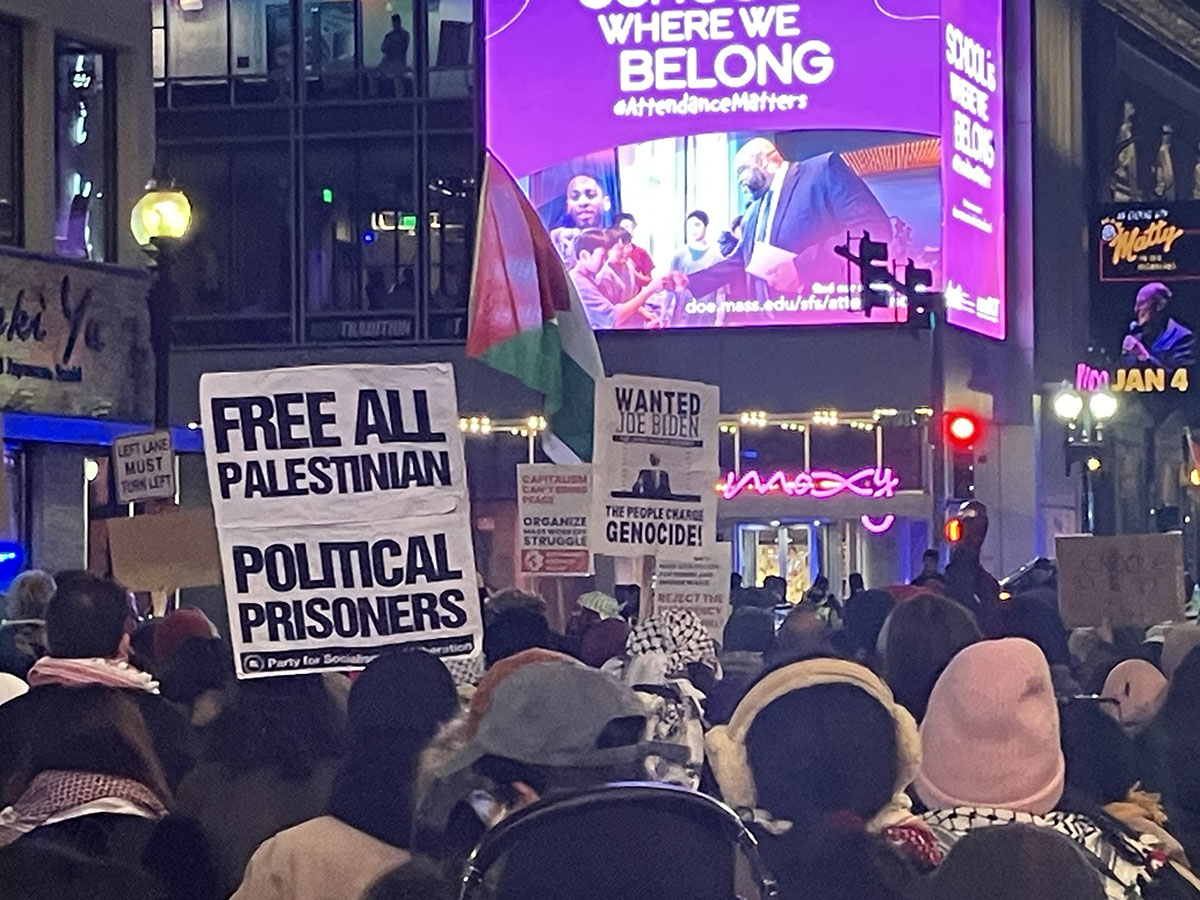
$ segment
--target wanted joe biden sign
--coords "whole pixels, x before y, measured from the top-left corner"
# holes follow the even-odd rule
[[[597,384],[593,468],[592,551],[617,556],[652,555],[661,559],[689,561],[716,546],[716,495],[714,488],[719,469],[718,444],[719,388],[694,382],[616,375]]]
[[[236,668],[240,678],[360,668],[389,646],[406,644],[446,657],[467,657],[480,652],[482,628],[476,584],[462,438],[459,430],[453,370],[447,363],[416,366],[318,366],[202,376],[200,388],[207,470],[218,532]]]

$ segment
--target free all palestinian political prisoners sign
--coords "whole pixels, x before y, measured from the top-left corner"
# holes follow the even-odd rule
[[[714,486],[719,470],[718,445],[719,388],[689,381],[617,375],[596,384],[593,510],[591,520],[593,552],[622,557],[653,555],[660,559],[689,561],[716,548],[716,496]]]
[[[585,576],[593,573],[592,559],[588,544],[589,535],[588,522],[591,500],[591,466],[587,464],[564,465],[544,464],[522,464],[517,467],[520,571],[525,574],[542,575]]]
[[[386,648],[403,643],[445,657],[467,657],[481,651],[482,625],[477,593],[462,438],[459,430],[453,368],[446,363],[415,366],[322,366],[204,375],[200,387],[206,459],[218,535],[237,674],[241,678],[362,668]]]

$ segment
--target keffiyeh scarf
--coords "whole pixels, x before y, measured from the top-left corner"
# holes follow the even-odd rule
[[[115,813],[159,819],[168,814],[164,804],[151,789],[135,780],[122,777],[73,771],[50,770],[38,773],[16,803],[0,812],[0,847],[8,846],[24,835],[41,826],[91,813]]]
[[[718,666],[715,645],[707,630],[696,614],[689,610],[669,609],[648,618],[633,628],[626,643],[626,649],[631,657],[654,652],[667,654],[667,673],[672,674],[685,671],[689,663],[701,663],[716,671]]]

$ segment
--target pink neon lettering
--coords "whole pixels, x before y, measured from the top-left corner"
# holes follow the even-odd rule
[[[1081,392],[1094,392],[1102,389],[1110,383],[1110,376],[1108,372],[1093,367],[1085,363],[1079,363],[1076,370],[1075,389]]]
[[[890,514],[886,515],[878,523],[871,517],[864,514],[860,517],[860,522],[866,530],[874,534],[882,534],[888,531],[892,527],[895,522],[895,516]]]
[[[864,498],[881,499],[894,497],[901,483],[890,468],[868,467],[848,476],[828,471],[804,472],[789,476],[780,470],[764,480],[756,469],[739,476],[732,472],[727,474],[725,482],[717,487],[724,499],[731,500],[744,491],[753,491],[760,495],[781,492],[793,497],[809,496],[815,499],[828,499],[844,493],[852,493]]]

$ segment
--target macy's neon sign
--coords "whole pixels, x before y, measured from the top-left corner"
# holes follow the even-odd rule
[[[819,500],[829,499],[844,494],[850,494],[869,499],[894,498],[901,482],[890,467],[868,467],[850,475],[826,471],[802,472],[792,475],[779,471],[765,478],[755,469],[739,476],[733,472],[728,473],[724,481],[717,484],[716,489],[725,500],[731,500],[745,492],[752,492],[762,496],[774,493],[783,493],[792,497],[808,497]]]

